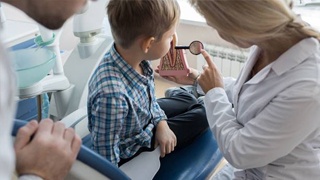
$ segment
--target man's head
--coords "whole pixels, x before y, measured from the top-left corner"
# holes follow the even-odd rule
[[[50,29],[56,29],[60,28],[69,17],[70,17],[82,8],[85,4],[87,0],[3,0],[1,1],[12,5],[26,13],[29,16],[39,23],[46,27]]]
[[[129,48],[137,38],[142,37],[154,37],[156,41],[160,41],[164,33],[166,32],[175,25],[176,25],[180,17],[180,10],[179,6],[175,0],[110,0],[110,1],[107,7],[107,12],[113,36],[116,44],[117,44],[124,48]]]

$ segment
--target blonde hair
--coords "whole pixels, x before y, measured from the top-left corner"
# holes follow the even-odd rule
[[[190,3],[197,9],[199,13],[203,15],[207,21],[207,23],[218,31],[223,32],[230,35],[234,38],[251,39],[257,40],[276,39],[280,37],[285,37],[290,38],[290,36],[294,34],[307,37],[314,37],[320,40],[320,33],[315,30],[302,20],[293,12],[289,6],[291,1],[283,0],[190,0]]]
[[[284,0],[284,2],[288,5],[290,9],[292,9],[294,4],[293,0]]]
[[[107,12],[111,29],[115,42],[124,48],[130,47],[135,40],[140,36],[153,37],[157,40],[161,40],[163,34],[169,30],[173,25],[177,23],[180,17],[180,9],[178,3],[174,0],[110,0],[107,6]]]

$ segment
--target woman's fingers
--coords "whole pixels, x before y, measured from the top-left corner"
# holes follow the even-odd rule
[[[216,68],[214,67],[216,67],[213,61],[208,53],[203,49],[202,48],[201,52],[203,56],[207,63],[208,67]]]

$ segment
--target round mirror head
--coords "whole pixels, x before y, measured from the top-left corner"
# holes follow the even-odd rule
[[[201,52],[201,51],[204,47],[202,43],[203,42],[198,41],[195,41],[191,42],[191,43],[189,47],[190,52],[195,55],[199,55]]]

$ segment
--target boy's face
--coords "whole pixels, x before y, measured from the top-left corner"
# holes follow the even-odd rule
[[[170,48],[170,44],[176,31],[176,25],[173,25],[168,31],[164,33],[160,41],[155,41],[149,50],[149,60],[154,60],[159,59],[164,56],[168,52]]]

